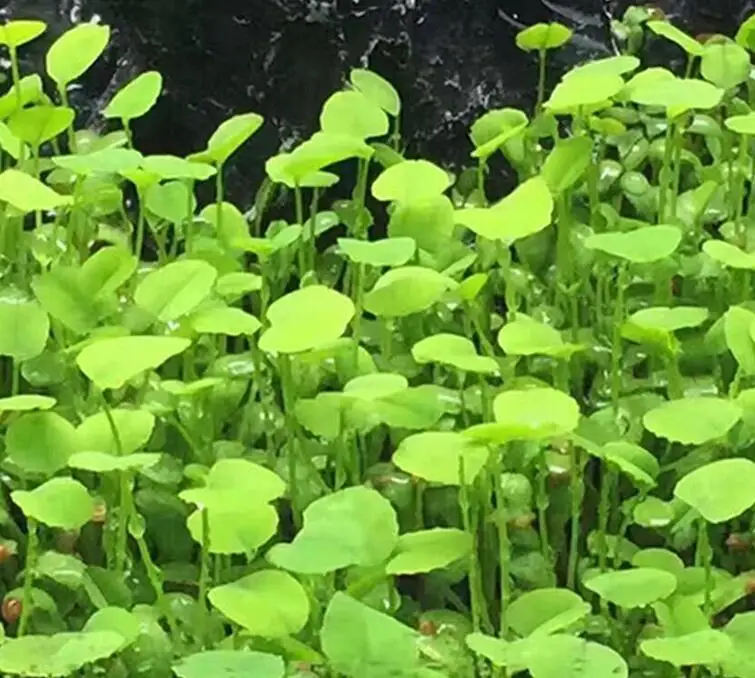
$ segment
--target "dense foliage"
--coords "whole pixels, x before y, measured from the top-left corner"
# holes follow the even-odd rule
[[[488,111],[470,129],[471,166],[456,173],[404,154],[399,94],[377,74],[360,68],[324,104],[315,134],[265,162],[267,178],[246,215],[224,199],[223,168],[264,123],[257,113],[239,114],[221,124],[203,149],[189,156],[143,155],[133,148],[130,125],[152,109],[163,89],[160,73],[146,72],[122,88],[102,112],[113,130],[99,135],[76,127],[66,92],[101,55],[110,38],[108,26],[81,23],[56,40],[46,56],[47,79],[18,72],[18,51],[46,30],[42,22],[18,19],[0,27],[0,42],[8,48],[12,80],[0,103],[0,312],[2,483],[0,574],[4,588],[0,674],[27,676],[230,677],[465,678],[526,672],[533,678],[755,676],[753,509],[755,502],[755,196],[753,174],[755,16],[735,36],[694,40],[651,10],[632,8],[613,28],[625,52],[573,68],[546,93],[547,56],[572,38],[562,24],[538,24],[519,33],[516,44],[540,60],[535,112],[504,108]],[[642,46],[653,39],[677,45],[685,72],[642,67]],[[491,175],[505,168],[517,183],[505,196],[491,195]],[[196,188],[214,184],[215,201],[198,206]]]

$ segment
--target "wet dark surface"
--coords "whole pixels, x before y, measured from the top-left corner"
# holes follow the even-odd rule
[[[534,100],[535,60],[515,48],[514,37],[520,25],[558,19],[575,30],[574,43],[560,52],[550,71],[554,78],[564,66],[611,52],[610,16],[619,16],[629,3],[604,0],[294,0],[13,0],[4,3],[6,15],[46,20],[50,26],[49,34],[25,52],[25,69],[40,68],[46,44],[73,22],[96,16],[113,27],[113,42],[106,56],[87,77],[73,98],[88,125],[103,124],[97,114],[118,87],[142,70],[155,68],[165,75],[165,93],[151,115],[136,126],[137,143],[142,151],[184,153],[199,149],[217,124],[232,114],[255,110],[267,119],[263,131],[237,157],[228,178],[231,197],[248,205],[260,180],[264,159],[313,131],[322,101],[339,86],[352,66],[369,66],[396,84],[404,102],[403,129],[411,155],[423,155],[452,166],[464,161],[468,154],[467,128],[484,109],[506,105],[530,108]],[[656,4],[691,33],[733,33],[741,19],[753,12],[754,0],[669,0]]]

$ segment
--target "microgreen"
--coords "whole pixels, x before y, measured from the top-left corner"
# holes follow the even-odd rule
[[[13,80],[0,95],[0,431],[5,502],[0,502],[0,574],[4,638],[0,644],[0,673],[24,676],[292,676],[500,678],[525,672],[533,678],[626,678],[630,675],[751,678],[755,621],[745,602],[753,590],[755,491],[755,339],[752,138],[755,134],[751,80],[752,16],[735,35],[699,42],[646,8],[631,8],[613,28],[627,51],[572,67],[548,89],[548,55],[570,42],[572,30],[559,24],[539,24],[520,31],[515,44],[539,59],[535,112],[503,107],[481,112],[468,131],[469,161],[453,171],[413,154],[401,126],[407,110],[393,84],[368,68],[352,69],[342,88],[324,99],[311,136],[261,162],[267,175],[249,212],[226,196],[225,173],[266,122],[253,110],[230,116],[188,156],[141,153],[131,123],[152,113],[166,84],[156,70],[138,74],[105,104],[108,133],[81,129],[67,93],[108,48],[110,27],[83,23],[55,39],[45,58],[48,80],[20,72],[22,50],[47,29],[39,20],[10,21],[0,28]],[[641,47],[651,34],[683,50],[685,68],[645,67]],[[502,193],[493,179],[502,165],[515,182]],[[198,188],[209,180],[216,191],[209,205]]]

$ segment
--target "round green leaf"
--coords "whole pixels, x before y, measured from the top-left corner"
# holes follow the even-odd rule
[[[711,83],[724,90],[729,90],[737,87],[746,81],[750,75],[751,65],[749,52],[735,42],[728,40],[712,41],[705,45],[700,65],[700,70],[703,77]]]
[[[72,204],[74,198],[59,194],[32,176],[16,169],[8,169],[0,174],[0,200],[9,204],[21,212],[26,213],[37,211],[45,211]]]
[[[7,639],[0,646],[0,670],[3,674],[24,676],[30,678],[63,678],[74,674],[90,665],[114,655],[122,646],[123,638],[120,634],[110,631],[59,633],[51,636],[33,635]]]
[[[605,444],[600,450],[600,456],[605,462],[614,466],[631,479],[636,486],[647,489],[652,488],[656,484],[655,480],[660,472],[660,467],[656,457],[643,448],[627,441],[615,441]]]
[[[43,352],[48,340],[50,329],[50,322],[47,314],[36,300],[30,299],[25,295],[15,288],[6,288],[0,291],[0,355],[11,357],[18,362],[37,357]]]
[[[564,114],[573,113],[582,109],[604,105],[619,94],[625,86],[625,82],[621,76],[611,73],[601,73],[599,74],[575,75],[563,79],[554,89],[549,98],[544,104],[544,108],[553,114]]]
[[[131,454],[146,445],[152,434],[155,423],[155,418],[153,414],[145,410],[138,409],[116,408],[111,411],[111,416],[117,432],[120,443],[120,451],[116,442],[107,413],[102,411],[85,419],[76,429],[76,433],[78,449],[84,451],[96,451],[108,454]]]
[[[158,464],[161,459],[160,453],[135,453],[122,456],[95,451],[86,451],[73,454],[68,461],[69,468],[84,470],[96,473],[108,473],[118,471],[140,470]]]
[[[755,322],[755,313],[743,307],[737,306],[731,306],[723,316],[724,334],[726,344],[742,370],[747,375],[755,374],[755,342],[750,332]]]
[[[409,575],[424,573],[443,568],[468,555],[472,546],[472,537],[466,532],[453,528],[434,528],[427,530],[407,533],[400,536],[394,553],[386,567],[386,572],[390,575]]]
[[[306,508],[303,515],[303,527],[291,544],[277,544],[267,553],[268,560],[278,567],[302,574],[323,574],[353,566],[368,567],[382,564],[393,553],[398,537],[398,525],[395,512],[390,502],[374,489],[358,486],[338,491],[315,501]]]
[[[18,490],[11,493],[11,499],[19,506],[26,516],[50,527],[68,530],[77,530],[91,520],[93,512],[93,501],[84,485],[77,481],[66,477],[60,477],[49,480],[32,491]]]
[[[225,298],[234,299],[250,293],[262,290],[262,277],[256,274],[247,272],[232,272],[221,276],[216,283],[215,290],[217,294]]]
[[[321,285],[311,285],[287,294],[272,303],[267,312],[267,319],[271,325],[260,337],[259,346],[263,351],[275,353],[297,353],[319,348],[336,341],[342,336],[354,314],[355,308],[350,298],[336,291]]]
[[[536,176],[520,184],[508,195],[491,207],[483,208],[476,207],[457,210],[455,214],[456,223],[461,224],[478,235],[491,240],[499,240],[507,245],[541,231],[551,223],[554,201],[546,180],[541,176]]]
[[[741,409],[735,402],[715,397],[695,396],[667,402],[647,412],[643,418],[644,427],[655,435],[671,441],[689,445],[701,445],[709,441],[725,436],[734,425],[738,422],[742,415]]]
[[[446,191],[452,185],[452,178],[445,170],[426,160],[405,160],[384,170],[372,184],[372,194],[378,201],[393,201],[405,203],[418,203],[435,198]]]
[[[21,19],[9,21],[0,27],[0,44],[6,45],[12,48],[17,48],[35,39],[44,33],[47,27],[45,23],[41,21]]]
[[[401,102],[398,93],[391,83],[372,71],[365,69],[358,68],[351,70],[349,78],[351,85],[380,107],[390,115],[396,117],[400,114],[401,106]]]
[[[338,244],[339,252],[345,255],[351,262],[378,267],[401,266],[405,264],[416,254],[416,243],[412,237],[398,237],[371,241],[349,238],[338,238]]]
[[[641,64],[640,60],[636,56],[623,54],[593,60],[575,67],[570,70],[564,75],[564,79],[571,77],[590,76],[601,75],[599,76],[615,75],[619,76],[636,70]]]
[[[562,46],[570,40],[573,34],[572,30],[561,24],[556,22],[549,23],[538,23],[521,30],[516,36],[516,43],[519,48],[524,51],[543,51],[557,48]]]
[[[381,276],[364,298],[364,308],[375,315],[382,317],[401,317],[425,311],[439,301],[450,290],[458,285],[453,279],[435,270],[418,266],[405,266],[390,270]]]
[[[37,410],[48,410],[56,404],[56,399],[48,396],[29,394],[20,395],[0,398],[0,412],[19,412]]]
[[[224,306],[218,306],[211,308],[200,310],[192,314],[189,320],[191,326],[196,332],[204,334],[216,334],[230,336],[253,336],[261,327],[261,323],[255,316],[239,308]]]
[[[669,332],[675,332],[682,329],[698,327],[708,318],[708,310],[700,307],[678,306],[676,307],[653,307],[642,309],[631,315],[629,319],[631,323],[643,328]]]
[[[720,104],[724,91],[706,81],[690,78],[682,78],[652,77],[634,83],[628,88],[630,100],[635,103],[647,106],[658,106],[666,109],[668,118],[674,118],[689,110],[706,110],[714,108]]]
[[[144,159],[139,152],[132,149],[118,148],[107,148],[84,154],[53,156],[52,161],[58,166],[84,176],[100,173],[117,173],[137,169]]]
[[[661,36],[675,43],[690,55],[697,56],[702,56],[704,50],[702,44],[667,21],[663,20],[650,20],[644,24],[657,35]]]
[[[109,632],[119,634],[124,640],[123,647],[130,645],[136,641],[141,632],[140,623],[138,617],[131,612],[123,608],[112,606],[108,606],[97,610],[87,621],[82,630],[87,633],[96,632]]]
[[[582,348],[578,345],[565,343],[559,331],[552,327],[522,314],[517,314],[516,319],[505,324],[500,330],[497,336],[497,343],[507,354],[523,356],[542,355],[562,359],[567,359],[575,352]]]
[[[49,75],[59,88],[64,88],[85,73],[103,53],[110,39],[110,30],[109,26],[90,23],[80,23],[63,33],[51,46],[46,55],[46,68]]]
[[[471,155],[476,158],[487,159],[506,143],[523,132],[529,121],[527,116],[523,111],[514,108],[491,109],[474,122],[470,130],[470,137],[475,147]]]
[[[174,180],[183,179],[203,181],[217,174],[217,170],[212,165],[197,161],[192,161],[176,156],[164,155],[150,155],[143,158],[142,167],[146,172],[165,180],[169,179]],[[207,209],[216,209],[216,204],[214,203]]]
[[[222,165],[250,138],[258,131],[263,124],[264,120],[261,116],[255,113],[247,113],[235,115],[221,123],[209,139],[205,150],[191,156],[191,160]]]
[[[541,635],[547,635],[558,632],[567,628],[589,614],[591,607],[579,595],[567,589],[549,588],[542,588],[524,593],[511,603],[507,610],[507,621],[512,629],[521,637],[526,637],[534,634]]]
[[[538,639],[537,644],[526,654],[527,666],[532,678],[627,678],[629,673],[627,663],[615,650],[598,643],[567,635],[555,635]]]
[[[725,119],[724,123],[727,128],[737,134],[744,135],[755,135],[755,112],[751,112],[747,114],[732,116]]]
[[[70,422],[54,412],[43,411],[24,414],[12,422],[8,428],[5,439],[5,450],[9,459],[26,473],[39,474],[50,476],[65,467],[70,456],[78,450],[78,442],[75,428]]]
[[[408,436],[399,445],[393,456],[393,463],[405,472],[429,482],[445,485],[460,485],[460,471],[463,464],[464,480],[465,484],[471,484],[486,464],[489,454],[487,447],[456,432],[444,431],[427,431]]]
[[[361,92],[357,90],[338,91],[330,96],[323,106],[320,116],[320,125],[322,130],[326,132],[348,134],[352,135],[362,140],[387,134],[389,127],[388,117],[382,108]]]
[[[607,572],[588,578],[584,583],[585,587],[607,601],[625,609],[644,607],[670,596],[677,589],[677,580],[675,576],[667,571],[650,568],[635,568],[633,569]]]
[[[744,458],[729,458],[715,461],[698,468],[686,475],[678,481],[673,494],[700,513],[706,521],[716,524],[728,521],[740,515],[755,504],[755,462]]]
[[[172,667],[174,673],[180,678],[208,678],[212,676],[222,676],[225,678],[284,678],[285,672],[285,664],[281,657],[265,653],[247,650],[208,650],[185,657]]]
[[[633,557],[631,563],[633,567],[640,568],[649,568],[667,571],[677,577],[684,570],[685,566],[683,561],[675,552],[660,548],[649,548],[638,551]]]
[[[75,112],[70,107],[54,106],[44,104],[18,110],[8,119],[8,128],[15,137],[35,148],[55,138],[65,131],[74,122]]]
[[[149,273],[138,285],[134,294],[134,302],[141,308],[150,313],[162,322],[169,322],[189,313],[209,296],[217,277],[217,270],[213,266],[202,260],[183,260],[170,263]]]
[[[584,244],[588,249],[597,250],[618,258],[637,264],[654,262],[664,259],[672,254],[680,244],[682,235],[681,230],[673,226],[660,225],[656,226],[643,226],[628,232],[611,232],[595,234],[588,237]]]
[[[309,616],[310,605],[307,593],[298,581],[287,573],[273,570],[262,570],[230,583],[213,588],[208,595],[211,604],[223,615],[246,630],[251,635],[266,638],[278,638],[297,634],[306,624]]]
[[[439,363],[463,372],[470,372],[484,374],[495,374],[499,373],[499,367],[494,358],[477,355],[477,350],[473,342],[468,338],[452,334],[444,333],[430,336],[417,342],[411,349],[412,355],[415,361],[421,364],[430,363]]]
[[[703,252],[716,261],[730,268],[745,270],[755,270],[755,254],[747,252],[727,242],[720,240],[707,240],[702,247]]]
[[[363,678],[420,677],[419,667],[418,636],[417,632],[399,621],[348,595],[339,591],[331,599],[325,612],[320,636],[322,649],[332,670],[340,675]]]
[[[253,502],[244,505],[237,501],[230,500],[224,506],[219,499],[213,503],[207,514],[210,553],[226,555],[253,553],[273,538],[278,530],[279,518],[277,510],[271,505]],[[200,545],[204,543],[202,510],[198,509],[191,513],[187,519],[187,527],[193,539]]]
[[[179,337],[157,336],[127,336],[100,339],[88,344],[78,355],[76,361],[82,372],[101,390],[121,388],[126,382],[148,370],[156,369],[172,357],[181,353],[188,348],[191,342],[187,339]]]
[[[727,634],[721,631],[712,629],[706,629],[679,636],[660,638],[652,638],[643,640],[640,644],[640,649],[643,654],[656,660],[665,662],[677,667],[696,665],[711,665],[720,664],[730,656],[734,649],[734,644]]]
[[[178,496],[184,501],[211,508],[226,509],[235,508],[239,510],[250,503],[252,499],[260,504],[270,502],[282,496],[285,491],[285,483],[276,473],[260,465],[245,459],[220,459],[212,467],[204,479],[205,483],[204,487],[183,490]]]
[[[653,529],[657,529],[665,527],[673,521],[675,514],[672,506],[667,502],[661,500],[656,497],[650,496],[638,503],[634,508],[632,516],[635,523],[643,527]]]
[[[574,399],[565,393],[556,389],[546,387],[505,391],[496,396],[493,405],[497,440],[536,440],[567,435],[577,427],[580,417],[579,405]]]
[[[158,71],[149,71],[139,75],[119,90],[102,112],[103,117],[110,119],[133,120],[146,115],[155,105],[163,88],[163,77]]]

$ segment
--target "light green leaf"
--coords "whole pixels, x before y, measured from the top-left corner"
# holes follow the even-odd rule
[[[225,509],[240,509],[248,505],[252,500],[260,504],[270,502],[282,496],[285,491],[285,483],[276,473],[260,465],[245,459],[219,459],[212,467],[206,476],[204,487],[182,490],[178,496],[184,501],[212,508]]]
[[[516,43],[519,48],[524,51],[542,51],[555,49],[564,45],[572,38],[573,31],[564,25],[557,22],[539,23],[527,27],[518,32],[516,36]]]
[[[707,522],[716,524],[725,522],[739,516],[755,504],[755,462],[744,458],[730,458],[715,461],[698,468],[678,480],[673,495],[699,512]]]
[[[755,135],[755,112],[751,112],[747,114],[732,116],[725,119],[724,123],[728,129],[740,135]]]
[[[386,567],[386,572],[391,575],[409,575],[424,573],[443,568],[468,555],[472,547],[472,537],[466,532],[453,528],[434,528],[427,530],[407,533],[400,536],[394,553]]]
[[[418,266],[405,266],[390,270],[381,276],[364,298],[364,308],[375,315],[382,317],[402,317],[425,311],[439,301],[450,290],[458,285],[453,279],[432,269]]]
[[[648,28],[656,34],[663,37],[676,44],[691,56],[703,56],[704,49],[701,43],[682,31],[666,20],[651,20],[644,23]]]
[[[351,85],[380,107],[391,116],[396,117],[400,114],[401,106],[401,102],[398,93],[392,84],[373,71],[365,69],[358,68],[351,70],[349,78]]]
[[[227,306],[218,306],[197,311],[190,316],[189,322],[194,331],[204,334],[215,334],[231,336],[250,336],[256,333],[261,327],[260,321],[253,315],[239,308]]]
[[[121,407],[112,409],[110,415],[117,431],[120,447],[116,442],[107,413],[102,411],[86,418],[76,429],[77,446],[80,451],[96,451],[112,455],[117,454],[129,455],[146,445],[152,434],[155,423],[155,418],[153,414],[145,410],[139,409],[129,409]]]
[[[342,336],[354,314],[355,308],[350,298],[336,291],[321,285],[311,285],[287,294],[273,302],[268,309],[267,316],[270,326],[260,337],[259,346],[263,351],[274,353],[298,353],[322,347],[335,341]]]
[[[621,92],[625,85],[623,78],[613,73],[603,73],[599,74],[577,75],[562,79],[560,83],[555,87],[549,98],[544,104],[544,108],[554,114],[564,114],[575,113],[581,109],[602,106],[608,103]]]
[[[338,251],[345,255],[351,262],[378,267],[401,266],[407,263],[414,255],[416,251],[416,243],[412,237],[395,237],[372,241],[349,238],[338,238]]]
[[[20,412],[36,410],[48,410],[56,404],[56,399],[49,396],[30,394],[23,394],[19,395],[0,398],[0,412]]]
[[[11,357],[18,362],[37,357],[43,352],[48,340],[50,329],[49,317],[36,300],[30,299],[16,288],[5,288],[0,293],[0,355]]]
[[[90,23],[80,23],[63,33],[51,46],[46,55],[46,68],[49,75],[59,88],[64,88],[85,73],[103,53],[110,39],[110,30],[109,26]]]
[[[532,678],[608,678],[628,678],[628,666],[624,659],[614,650],[598,643],[567,635],[554,635],[538,638],[537,644],[532,645],[526,655],[528,668]]]
[[[631,479],[634,484],[640,488],[649,489],[655,486],[655,481],[660,472],[660,467],[656,457],[643,448],[627,441],[619,441],[608,442],[600,450],[600,456],[607,463],[614,466]]]
[[[427,337],[416,343],[411,350],[413,359],[420,364],[431,363],[439,363],[463,372],[470,372],[484,374],[496,374],[500,371],[496,360],[490,357],[478,355],[474,343],[468,338],[452,334],[441,333]]]
[[[546,158],[542,168],[542,175],[554,195],[559,195],[579,182],[582,178],[593,160],[593,140],[588,136],[576,136],[559,140]]]
[[[212,265],[200,260],[183,260],[170,263],[149,273],[138,285],[134,294],[134,302],[141,308],[150,313],[163,322],[169,322],[189,313],[208,297],[216,281],[217,271]]]
[[[69,458],[68,463],[69,468],[84,470],[96,473],[108,473],[118,471],[140,470],[158,464],[161,458],[160,453],[135,453],[123,456],[117,456],[113,454],[95,451],[76,452]]]
[[[54,412],[44,411],[23,414],[13,421],[8,428],[5,440],[5,451],[10,460],[26,473],[51,476],[66,466],[69,458],[74,452],[78,451],[76,429],[69,421]]]
[[[378,200],[387,202],[392,201],[403,203],[420,203],[437,197],[445,192],[452,184],[452,178],[445,170],[426,160],[405,160],[386,169],[376,178],[372,185],[372,195]]]
[[[285,664],[281,657],[261,652],[246,650],[208,650],[186,656],[178,663],[173,665],[172,669],[178,678],[208,678],[221,675],[226,678],[284,678],[285,672]]]
[[[341,490],[315,501],[306,508],[303,515],[303,527],[291,544],[278,544],[268,551],[267,559],[278,567],[302,574],[323,574],[353,566],[367,567],[379,565],[386,561],[394,550],[398,539],[398,525],[395,512],[390,502],[374,489],[358,486]]]
[[[322,648],[333,670],[349,678],[377,678],[417,676],[419,664],[418,633],[396,620],[338,591],[330,601],[325,613],[321,633]]]
[[[272,505],[254,502],[243,504],[229,500],[224,507],[219,502],[214,502],[208,511],[209,553],[227,555],[253,553],[273,538],[278,530],[279,518],[277,510]],[[187,517],[187,525],[189,532],[196,543],[202,545],[204,541],[202,511],[198,508]]]
[[[429,482],[445,485],[460,485],[460,467],[463,466],[465,484],[471,484],[486,464],[489,454],[487,447],[456,432],[446,431],[426,431],[410,435],[402,440],[393,455],[393,463],[403,471]]]
[[[678,667],[696,665],[711,665],[720,664],[730,657],[734,649],[733,641],[724,632],[712,629],[706,629],[684,635],[673,637],[644,639],[640,644],[640,651],[647,656],[658,661],[666,662]]]
[[[524,593],[511,603],[507,610],[507,621],[515,632],[522,637],[534,635],[547,635],[561,631],[581,620],[590,612],[591,608],[579,595],[567,589],[549,588],[543,588]]]
[[[50,527],[68,530],[77,530],[91,520],[93,512],[93,501],[84,485],[77,481],[66,477],[58,477],[48,481],[31,491],[17,490],[11,493],[11,499],[19,506],[26,516]]]
[[[114,655],[122,646],[123,638],[120,634],[109,631],[81,632],[59,633],[51,636],[33,635],[7,639],[0,646],[0,672],[11,675],[18,675],[30,678],[62,678],[69,676],[90,665]]]
[[[34,40],[46,31],[47,25],[41,21],[20,19],[9,21],[0,27],[0,43],[12,48],[16,48]]]
[[[263,126],[264,119],[256,113],[236,114],[219,125],[208,141],[206,150],[192,155],[189,159],[201,162],[222,165],[250,138]]]
[[[720,88],[726,90],[734,89],[746,81],[750,75],[751,65],[750,56],[746,50],[735,42],[727,39],[712,41],[705,45],[700,64],[700,71],[703,77],[711,83]]]
[[[721,240],[707,240],[702,247],[703,252],[716,261],[730,268],[745,270],[755,270],[755,254],[746,252],[732,244]]]
[[[560,332],[553,327],[537,321],[523,314],[518,313],[516,319],[505,324],[500,330],[497,336],[497,343],[507,354],[524,356],[543,355],[560,359],[567,359],[575,352],[581,350],[581,346],[564,342]]]
[[[242,627],[251,635],[266,638],[275,638],[293,635],[299,632],[307,622],[310,611],[309,599],[305,590],[299,582],[287,573],[273,570],[262,570],[227,584],[210,589],[208,596],[211,603],[221,614]]]
[[[643,425],[656,436],[687,445],[700,445],[726,435],[742,416],[741,408],[735,402],[720,398],[703,396],[694,396],[664,403],[646,413],[643,418]]]
[[[119,90],[102,112],[103,117],[110,119],[132,120],[144,116],[154,107],[162,91],[163,81],[162,75],[156,71],[148,71],[139,75]]]
[[[726,345],[734,356],[741,370],[747,375],[755,374],[755,342],[751,334],[751,329],[755,323],[755,313],[741,306],[731,306],[723,316]]]
[[[524,181],[508,195],[491,207],[483,208],[476,207],[456,210],[456,222],[464,226],[478,235],[491,240],[497,240],[509,244],[539,232],[551,223],[554,202],[546,180],[540,175]]]
[[[583,244],[589,249],[596,250],[632,263],[649,263],[667,258],[676,250],[681,241],[682,234],[680,230],[674,226],[658,225],[656,226],[643,226],[628,232],[611,232],[595,234],[588,237]]]
[[[675,576],[667,571],[648,568],[636,568],[632,569],[607,572],[588,578],[584,583],[585,587],[598,595],[606,601],[626,609],[645,607],[655,602],[669,597],[677,589],[677,580]]]
[[[382,108],[361,92],[357,90],[338,91],[331,95],[323,106],[320,116],[320,125],[322,130],[326,132],[348,134],[352,135],[362,140],[387,134],[389,127],[389,120]]]
[[[121,388],[126,382],[148,370],[156,369],[172,357],[181,353],[188,348],[191,342],[187,339],[179,337],[157,336],[127,336],[99,339],[87,345],[78,355],[76,361],[82,372],[100,389]]]
[[[25,213],[50,210],[72,204],[73,200],[71,196],[60,195],[37,179],[21,171],[14,169],[8,169],[0,174],[0,201],[6,202],[19,211]]]

